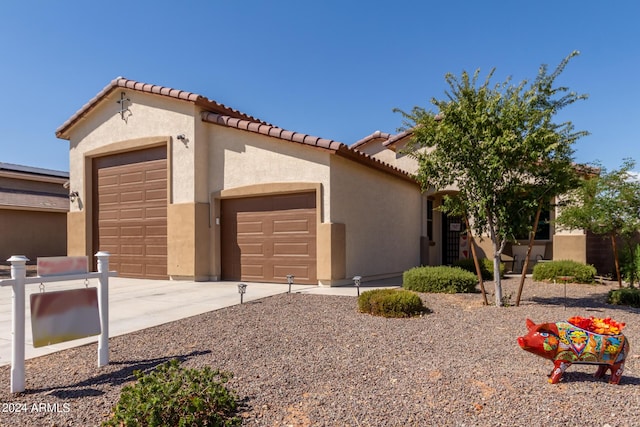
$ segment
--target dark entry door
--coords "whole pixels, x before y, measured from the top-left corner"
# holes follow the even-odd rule
[[[443,244],[443,254],[442,265],[450,265],[454,262],[460,259],[460,235],[464,228],[462,217],[449,216],[442,212],[442,222],[443,230],[442,228]]]

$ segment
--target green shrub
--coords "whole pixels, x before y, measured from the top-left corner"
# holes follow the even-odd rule
[[[478,281],[476,275],[457,267],[439,266],[434,267],[416,267],[404,272],[403,277],[403,288],[419,292],[442,293],[467,293],[474,292]]]
[[[124,386],[111,419],[102,424],[106,426],[236,426],[242,423],[241,418],[235,415],[237,410],[237,398],[234,392],[227,389],[224,385],[233,375],[206,367],[202,370],[181,368],[175,359],[160,366],[150,373],[145,375],[139,371],[133,371],[138,381],[133,385]]]
[[[483,280],[494,280],[493,264],[493,260],[487,258],[479,259],[480,267]],[[454,262],[452,266],[461,268],[466,271],[476,274],[476,270],[475,265],[473,258],[467,259],[461,259]],[[500,265],[500,276],[504,278],[505,270],[505,264],[501,262]]]
[[[594,283],[594,278],[596,274],[596,269],[592,266],[569,260],[558,260],[535,264],[533,271],[533,280],[538,281],[548,280],[551,281],[563,276],[569,276],[573,277],[573,281],[577,283]]]
[[[611,304],[620,305],[624,305],[633,307],[640,308],[640,289],[636,288],[620,288],[620,289],[609,290],[607,297],[607,303]]]
[[[421,299],[416,293],[404,290],[390,289],[374,289],[362,293],[358,299],[358,308],[360,312],[386,317],[399,318],[409,317],[422,314],[429,311],[424,305]]]

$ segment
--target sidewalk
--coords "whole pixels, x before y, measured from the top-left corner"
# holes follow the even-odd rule
[[[112,277],[109,281],[109,321],[110,337],[116,336],[234,305],[240,303],[240,296],[237,286],[238,282],[203,282],[135,279]],[[25,357],[28,359],[97,341],[98,336],[37,348],[33,347],[31,332],[30,294],[40,292],[38,284],[26,285]],[[10,286],[0,287],[0,366],[10,364],[11,360],[11,318],[12,290]],[[288,292],[288,284],[274,284],[242,282],[248,284],[243,298],[244,303],[275,295]],[[334,287],[323,287],[293,284],[291,288],[291,293],[307,293],[311,294],[357,296],[357,290],[354,286]],[[83,280],[65,282],[47,283],[44,291],[55,291],[85,287]],[[401,278],[362,284],[360,292],[377,287],[387,287],[400,286]],[[89,287],[97,287],[97,280],[90,280]]]

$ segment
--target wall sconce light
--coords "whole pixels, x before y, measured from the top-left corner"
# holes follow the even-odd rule
[[[243,301],[243,296],[246,292],[247,284],[246,284],[241,283],[237,285],[238,289],[238,293],[240,294],[240,302],[242,305]]]
[[[73,191],[69,193],[69,199],[71,203],[73,203],[79,198],[79,194],[77,191]]]
[[[179,134],[175,137],[180,141],[186,146],[187,146],[188,142],[188,140],[185,134]]]
[[[287,280],[289,287],[288,293],[290,294],[291,292],[291,285],[293,284],[295,275],[287,275]]]
[[[354,276],[353,279],[355,287],[356,285],[357,290],[357,294],[359,297],[360,293],[361,278],[362,280],[361,276]]]

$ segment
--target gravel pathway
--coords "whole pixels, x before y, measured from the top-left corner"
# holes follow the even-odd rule
[[[27,392],[13,397],[9,392],[9,366],[0,367],[0,426],[97,426],[109,416],[123,386],[133,381],[133,369],[149,370],[172,358],[180,358],[187,367],[210,366],[235,373],[230,384],[244,402],[240,413],[247,426],[562,426],[566,425],[617,426],[639,426],[640,418],[640,358],[634,354],[634,345],[640,345],[640,310],[604,304],[605,292],[618,285],[566,285],[557,285],[527,282],[521,307],[482,306],[480,294],[420,294],[432,313],[417,319],[386,319],[357,313],[356,297],[286,294],[228,308],[111,339],[111,364],[101,369],[96,368],[96,343],[27,361]],[[560,384],[551,385],[546,382],[553,363],[519,349],[515,338],[525,333],[525,318],[538,322],[565,320],[573,315],[611,317],[627,324],[625,331],[632,348],[620,386],[592,378],[596,368],[578,364],[569,368]],[[505,295],[515,294],[518,281],[511,279],[504,281]],[[7,412],[24,403],[27,411],[19,413]]]

